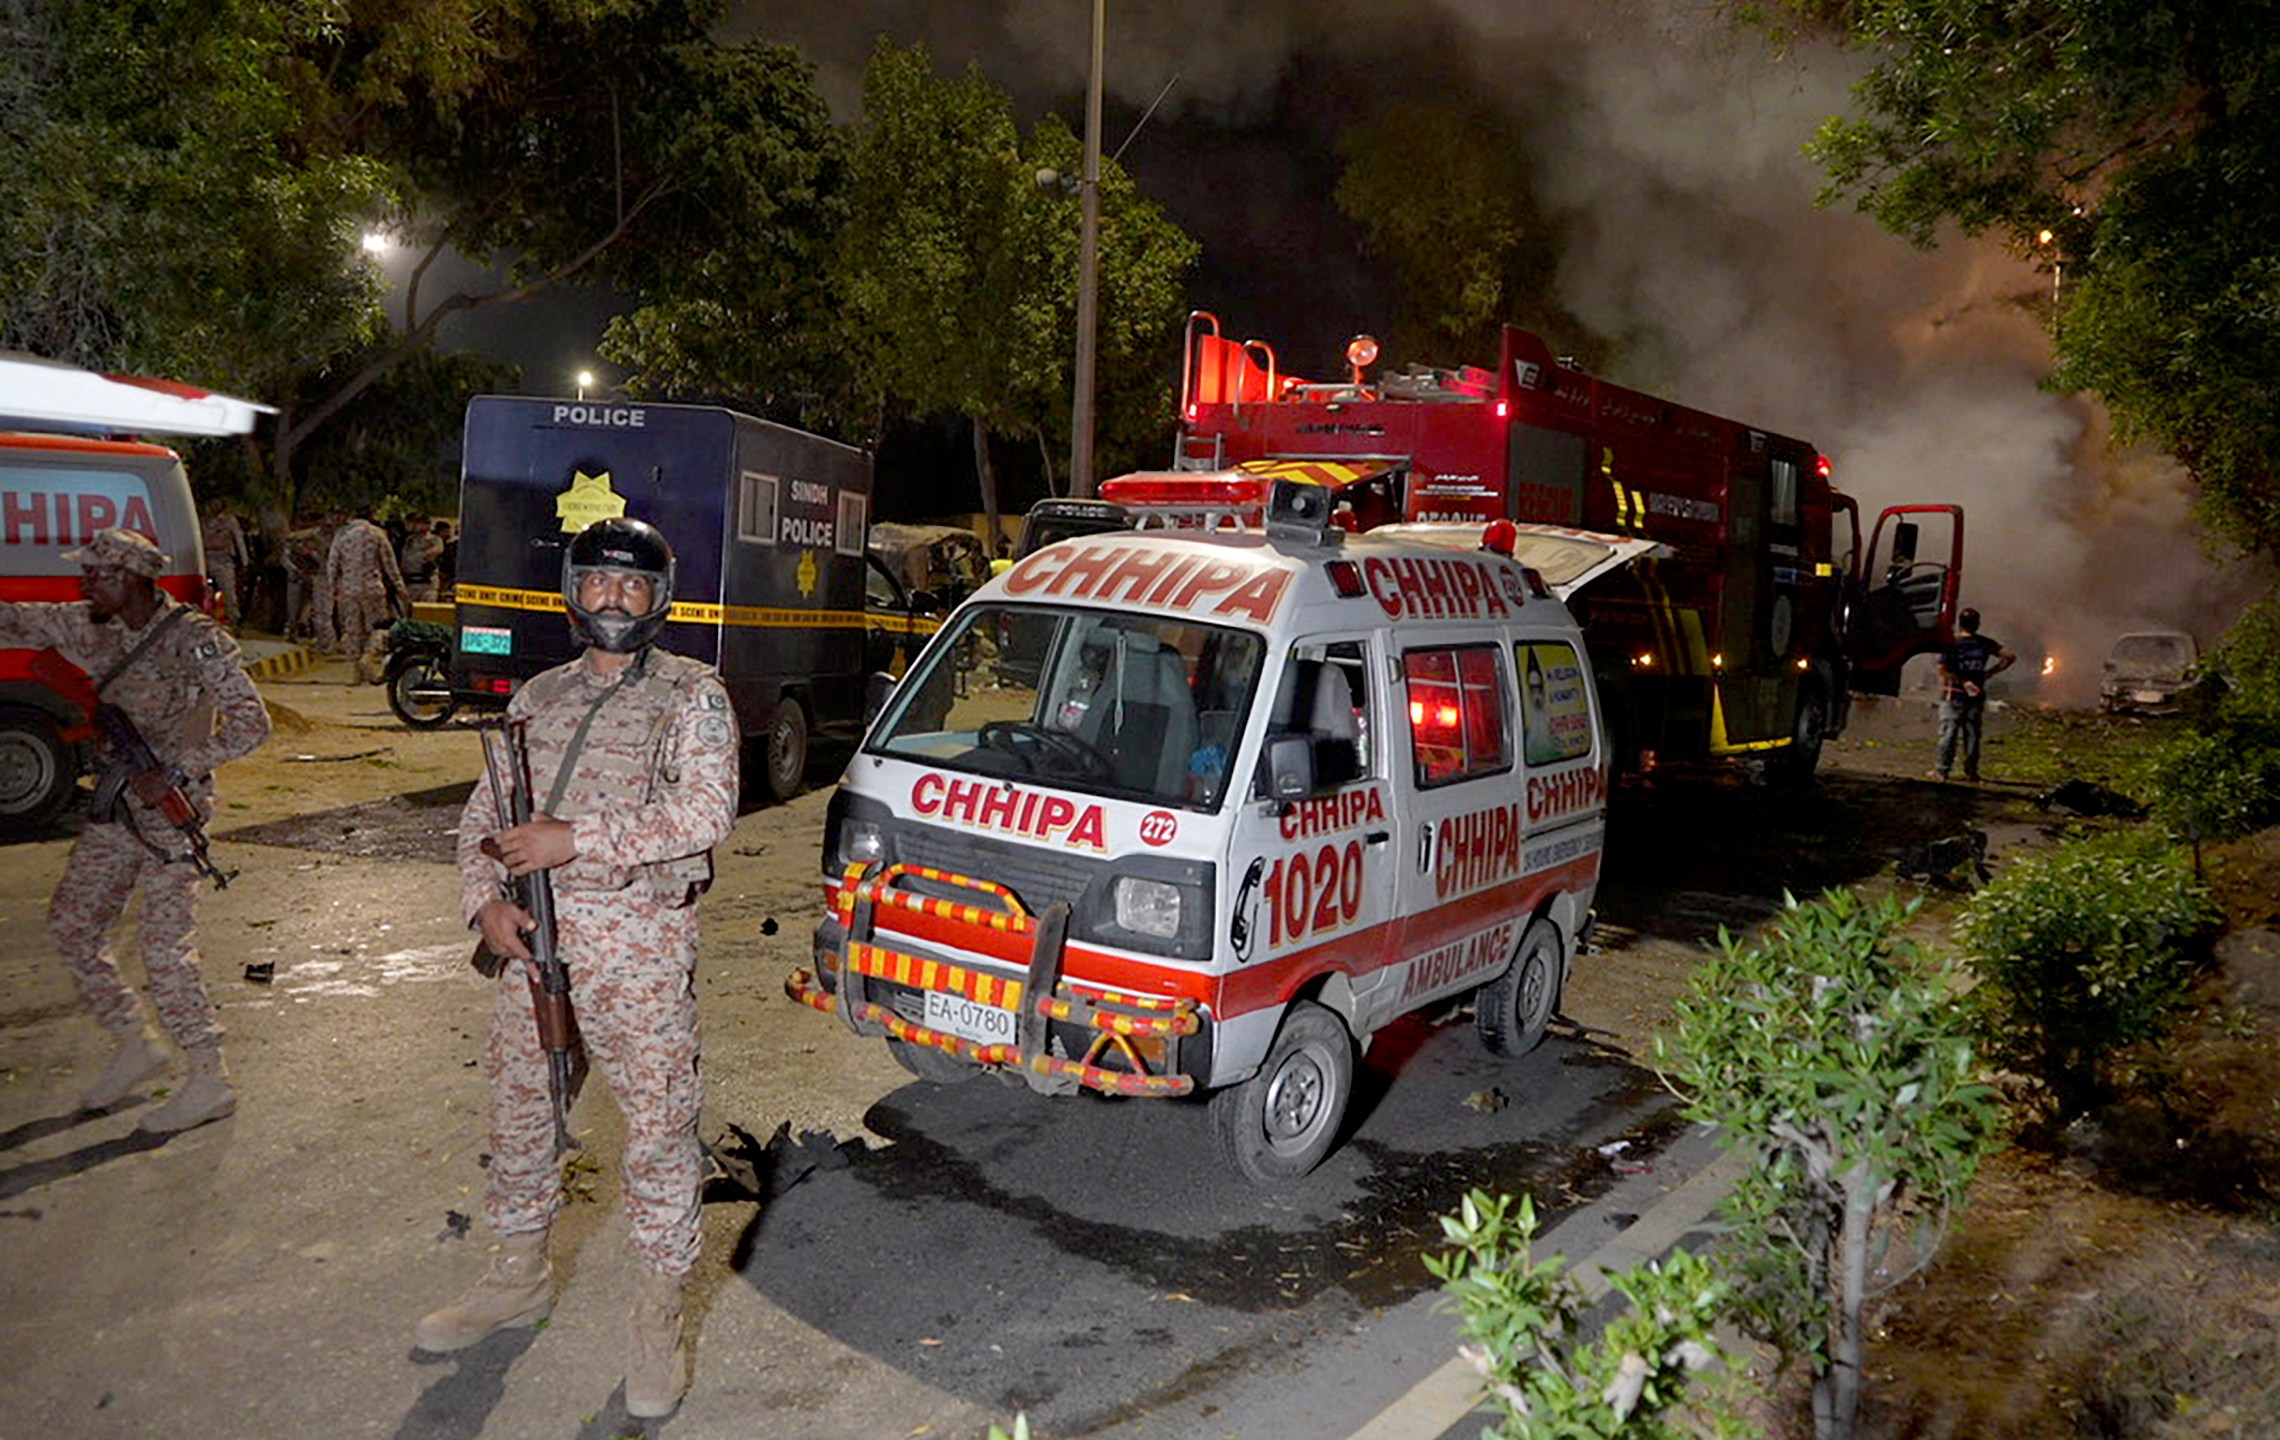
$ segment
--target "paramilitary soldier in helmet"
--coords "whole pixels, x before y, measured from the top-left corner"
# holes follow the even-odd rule
[[[510,702],[509,719],[526,725],[534,819],[502,829],[488,778],[477,784],[462,815],[457,853],[465,918],[509,964],[500,975],[484,1066],[493,1090],[484,1218],[499,1240],[488,1272],[461,1300],[420,1320],[416,1340],[425,1351],[457,1351],[502,1328],[535,1324],[549,1313],[553,1292],[546,1237],[562,1199],[545,1062],[525,973],[531,916],[501,893],[507,876],[550,871],[558,923],[557,948],[569,971],[575,1016],[590,1061],[606,1080],[626,1117],[625,1202],[639,1265],[625,1377],[626,1408],[637,1418],[669,1415],[685,1392],[689,1367],[681,1337],[682,1286],[698,1255],[701,1176],[699,1044],[693,978],[698,946],[697,901],[711,880],[710,850],[734,824],[740,742],[726,691],[712,668],[654,647],[672,602],[676,562],[664,536],[643,521],[612,517],[582,530],[566,549],[561,588],[583,656],[532,678]]]

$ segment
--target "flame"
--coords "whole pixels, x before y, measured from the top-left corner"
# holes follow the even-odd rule
[[[2043,678],[2049,678],[2057,672],[2058,662],[2056,655],[2046,655],[2042,663],[2041,674]]]

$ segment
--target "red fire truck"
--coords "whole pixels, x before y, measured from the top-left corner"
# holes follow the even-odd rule
[[[1553,552],[1562,543],[1656,542],[1642,557],[1564,596],[1588,636],[1619,757],[1626,769],[1697,760],[1746,759],[1790,779],[1811,774],[1824,739],[1842,730],[1852,692],[1896,694],[1904,661],[1951,642],[1961,576],[1963,513],[1956,505],[1908,505],[1884,510],[1864,539],[1857,503],[1831,486],[1828,462],[1809,443],[1601,381],[1560,360],[1537,334],[1506,326],[1497,368],[1379,370],[1377,342],[1361,336],[1349,345],[1345,377],[1321,383],[1282,372],[1270,345],[1225,339],[1215,316],[1197,311],[1187,325],[1178,449],[1173,472],[1122,477],[1102,485],[1102,497],[1185,524],[1250,524],[1273,477],[1301,476],[1337,489],[1339,508],[1357,529],[1399,523],[1514,521],[1558,590]]]

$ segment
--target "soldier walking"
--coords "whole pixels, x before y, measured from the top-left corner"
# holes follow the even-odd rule
[[[323,587],[330,600],[331,628],[343,651],[352,661],[362,658],[376,633],[405,612],[406,588],[394,548],[386,532],[373,521],[369,505],[340,529],[333,539],[325,564]]]
[[[638,1268],[625,1373],[625,1406],[637,1418],[670,1415],[687,1389],[689,1367],[680,1329],[684,1283],[698,1256],[702,1149],[697,1130],[702,1099],[694,977],[698,940],[697,901],[712,879],[710,851],[732,828],[738,791],[739,737],[725,689],[711,667],[654,648],[671,604],[675,565],[669,545],[652,526],[622,517],[591,524],[566,549],[561,589],[583,656],[531,679],[510,702],[509,720],[526,726],[533,820],[502,829],[488,776],[477,784],[461,817],[458,852],[464,917],[508,963],[499,977],[484,1064],[492,1088],[485,1218],[499,1242],[488,1271],[461,1300],[420,1320],[416,1343],[432,1353],[459,1350],[502,1328],[538,1323],[552,1308],[548,1230],[563,1200],[547,1078],[528,977],[530,913],[501,895],[504,880],[543,870],[551,875],[558,929],[555,947],[567,966],[578,1031],[627,1118],[623,1189]]]
[[[174,1132],[228,1116],[237,1103],[222,1056],[223,1032],[203,983],[195,942],[195,904],[200,878],[172,825],[126,782],[118,757],[98,753],[102,768],[95,804],[51,898],[47,926],[82,1002],[117,1043],[116,1056],[81,1098],[91,1111],[115,1104],[167,1065],[168,1058],[135,990],[121,976],[106,938],[133,894],[141,891],[140,940],[159,1026],[188,1056],[190,1077],[165,1104],[141,1118],[141,1130]],[[90,673],[101,698],[121,708],[204,821],[213,814],[213,770],[257,748],[271,731],[266,709],[244,670],[238,644],[216,621],[179,603],[157,587],[168,560],[151,540],[131,530],[110,529],[70,555],[82,568],[82,602],[0,604],[0,646],[53,647]]]

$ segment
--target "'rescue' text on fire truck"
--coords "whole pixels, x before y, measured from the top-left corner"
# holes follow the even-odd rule
[[[1519,553],[1560,590],[1561,563],[1531,547],[1598,540],[1639,553],[1627,566],[1576,576],[1563,594],[1588,636],[1623,768],[1728,757],[1758,761],[1776,775],[1810,775],[1823,739],[1842,730],[1851,692],[1896,694],[1903,662],[1951,642],[1961,577],[1963,515],[1956,505],[1910,505],[1884,510],[1864,537],[1858,504],[1832,486],[1827,462],[1810,443],[1627,389],[1571,368],[1531,331],[1505,327],[1495,370],[1416,367],[1370,374],[1376,342],[1357,337],[1344,378],[1322,383],[1283,373],[1270,345],[1225,339],[1215,316],[1198,311],[1189,320],[1174,470],[1119,478],[1100,487],[1143,525],[1252,525],[1264,486],[1279,476],[1329,485],[1354,528],[1444,522],[1514,521],[1522,532]]]

